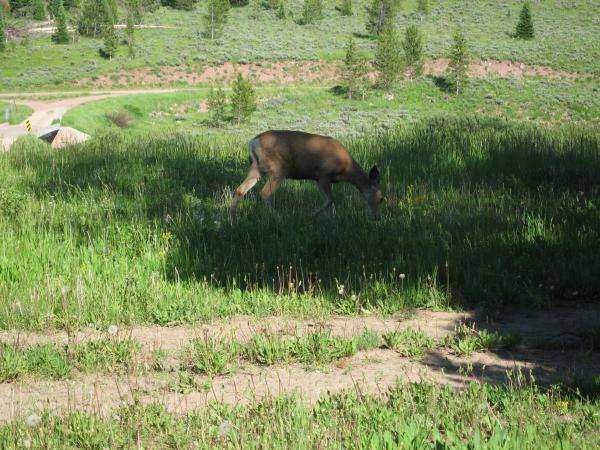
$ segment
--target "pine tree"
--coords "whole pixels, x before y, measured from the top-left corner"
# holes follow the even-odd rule
[[[342,4],[340,8],[341,15],[346,16],[351,16],[353,15],[352,6],[352,0],[342,0]]]
[[[371,4],[364,9],[366,9],[367,17],[366,29],[369,34],[374,35],[379,35],[383,30],[388,19],[393,20],[401,0],[373,0]]]
[[[346,53],[344,61],[344,66],[341,73],[341,77],[343,86],[346,90],[349,100],[358,95],[364,98],[368,83],[368,64],[365,58],[360,55],[357,50],[352,37],[350,37],[346,49]]]
[[[466,39],[462,31],[458,29],[453,36],[453,44],[451,48],[449,56],[450,60],[449,67],[449,80],[455,89],[458,96],[468,81],[469,60]]]
[[[62,0],[58,0],[57,9],[55,13],[56,27],[56,31],[53,33],[52,38],[53,42],[60,44],[64,44],[68,43],[70,39],[67,27],[66,12]]]
[[[430,7],[429,2],[428,0],[418,0],[417,7],[417,11],[423,15],[429,15],[430,11]]]
[[[404,51],[406,65],[410,72],[410,77],[414,78],[422,75],[424,67],[423,54],[423,41],[421,33],[417,25],[411,25],[406,28],[404,41],[402,43]]]
[[[0,52],[4,52],[6,49],[6,23],[5,14],[3,8],[0,8]]]
[[[374,65],[379,73],[378,80],[381,87],[388,90],[400,76],[402,69],[401,46],[396,29],[391,20],[386,22],[384,27],[378,38]]]
[[[223,90],[219,87],[216,91],[211,87],[208,97],[207,103],[208,109],[210,116],[209,122],[211,126],[218,127],[222,126],[225,122],[226,109],[227,101],[226,96]]]
[[[227,20],[229,8],[229,0],[208,0],[206,12],[204,18],[205,26],[205,30],[204,34],[212,40],[220,34]]]
[[[323,15],[323,0],[305,0],[303,5],[302,12],[302,24],[311,24],[321,19]]]
[[[33,19],[35,20],[42,21],[47,19],[45,3],[44,0],[33,0],[32,5]]]
[[[516,28],[515,37],[523,39],[532,39],[534,36],[534,28],[529,3],[524,3],[520,13],[520,17]]]
[[[134,7],[129,7],[127,11],[126,20],[126,27],[125,31],[128,51],[130,58],[135,58],[135,27],[136,11]],[[132,6],[131,4],[127,6]]]
[[[250,80],[243,78],[242,74],[238,72],[237,78],[233,84],[232,89],[231,104],[233,116],[237,122],[239,124],[246,120],[256,109],[255,93]]]
[[[118,36],[113,24],[112,22],[106,26],[104,33],[104,47],[101,51],[101,54],[111,60],[116,53],[118,46]]]

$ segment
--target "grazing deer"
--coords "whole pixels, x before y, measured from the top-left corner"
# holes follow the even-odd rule
[[[260,194],[263,199],[269,203],[269,199],[285,179],[316,180],[324,202],[312,215],[316,215],[333,205],[331,184],[341,181],[349,182],[360,191],[366,204],[370,220],[380,219],[379,207],[384,197],[379,188],[379,172],[377,167],[373,167],[368,175],[352,157],[343,145],[333,138],[296,131],[281,131],[273,130],[262,133],[251,140],[248,145],[250,164],[247,176],[241,185],[236,189],[230,211],[233,216],[239,202],[264,174],[269,178]]]

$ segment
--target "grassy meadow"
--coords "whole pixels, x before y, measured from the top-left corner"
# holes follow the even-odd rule
[[[310,213],[319,203],[319,193],[313,183],[288,181],[275,196],[273,212],[256,199],[258,190],[249,193],[233,223],[228,220],[227,209],[233,189],[244,179],[247,166],[246,141],[235,137],[214,138],[174,133],[144,137],[109,131],[88,142],[55,153],[44,144],[24,139],[0,158],[0,231],[4,238],[0,244],[0,328],[102,327],[112,323],[139,323],[174,324],[239,314],[298,314],[357,313],[364,309],[390,313],[406,307],[450,308],[468,306],[496,308],[549,306],[554,302],[595,298],[600,291],[598,247],[599,195],[597,175],[600,161],[597,131],[567,127],[552,129],[513,124],[495,119],[437,119],[367,137],[343,140],[357,160],[367,168],[376,163],[381,169],[386,202],[381,223],[369,223],[358,195],[351,186],[336,185],[337,213],[311,218]]]
[[[545,124],[555,124],[565,121],[597,127],[600,123],[600,96],[595,95],[595,83],[527,78],[521,80],[493,77],[472,79],[465,95],[457,96],[439,88],[439,80],[433,77],[420,80],[404,81],[387,93],[373,91],[363,100],[349,100],[333,88],[303,87],[265,87],[257,89],[258,109],[245,123],[217,128],[209,124],[209,114],[206,110],[208,88],[161,94],[123,96],[92,102],[72,109],[64,115],[62,123],[88,133],[94,133],[108,129],[119,129],[109,117],[113,114],[122,113],[127,117],[126,132],[140,136],[160,130],[167,132],[182,131],[205,136],[237,136],[245,139],[267,129],[299,129],[334,136],[357,137],[388,130],[398,125],[408,126],[429,118],[443,115],[458,116],[475,112],[483,116]]]
[[[289,16],[283,20],[276,19],[276,11],[262,8],[259,1],[254,0],[246,7],[232,9],[222,37],[211,42],[201,36],[204,4],[186,14],[165,7],[144,17],[144,23],[171,27],[173,28],[137,30],[138,55],[131,60],[123,46],[111,62],[99,57],[98,50],[102,45],[102,39],[81,38],[69,46],[53,45],[49,35],[34,36],[11,44],[10,50],[0,57],[1,90],[31,89],[66,87],[76,80],[127,69],[173,65],[199,66],[234,61],[343,59],[344,48],[350,35],[354,35],[358,47],[372,55],[376,41],[366,35],[365,25],[367,0],[354,0],[352,16],[344,17],[336,8],[339,2],[325,2],[324,19],[312,25],[298,25],[303,3],[299,0],[285,2]],[[431,1],[431,13],[424,17],[416,12],[416,0],[402,1],[401,11],[396,20],[399,30],[416,23],[423,29],[427,57],[441,57],[447,54],[453,31],[459,27],[464,28],[472,56],[545,65],[555,68],[598,75],[600,70],[597,40],[597,19],[600,8],[595,0],[573,1],[555,0],[537,1],[532,4],[536,38],[527,42],[512,38],[522,1],[512,0],[501,3],[489,0],[475,2],[463,0]]]

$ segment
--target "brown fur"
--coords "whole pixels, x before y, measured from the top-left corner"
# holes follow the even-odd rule
[[[367,204],[371,218],[378,218],[378,208],[383,196],[378,188],[379,172],[375,166],[369,175],[355,161],[343,145],[334,138],[296,131],[271,130],[260,134],[249,142],[250,165],[246,179],[236,190],[230,212],[234,213],[240,200],[256,183],[261,176],[268,176],[268,180],[261,192],[261,197],[267,201],[285,179],[316,180],[325,203],[314,213],[316,214],[333,205],[333,197],[331,193],[331,184],[341,181],[352,183],[361,193]]]

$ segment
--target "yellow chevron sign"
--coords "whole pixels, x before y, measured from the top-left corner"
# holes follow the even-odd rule
[[[26,127],[29,133],[30,132],[32,131],[32,128],[29,120],[26,120],[25,123]]]

